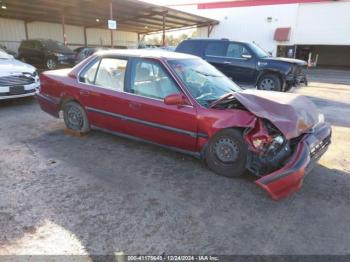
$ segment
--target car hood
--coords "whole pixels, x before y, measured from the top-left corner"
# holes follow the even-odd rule
[[[15,59],[0,59],[0,77],[2,76],[6,76],[10,74],[14,74],[21,73],[25,72],[34,73],[36,69],[32,66]]]
[[[307,64],[308,63],[302,60],[289,58],[277,57],[267,57],[262,60],[265,60],[270,61],[285,62],[298,65],[302,66],[306,66]]]
[[[297,94],[276,92],[272,91],[250,90],[245,90],[235,93],[235,98],[249,111],[258,117],[267,119],[277,127],[284,135],[288,139],[297,137],[304,133],[308,132],[313,126],[319,122],[319,114],[317,109],[313,102],[305,97]]]

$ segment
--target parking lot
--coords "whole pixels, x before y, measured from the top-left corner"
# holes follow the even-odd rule
[[[245,254],[350,254],[350,230],[350,84],[348,72],[342,73],[345,83],[333,83],[332,72],[327,71],[330,77],[326,80],[323,73],[314,73],[309,87],[304,87],[293,91],[311,97],[333,126],[333,142],[329,150],[314,169],[306,178],[300,191],[289,198],[278,202],[272,200],[253,183],[255,177],[249,176],[238,179],[230,179],[216,175],[204,167],[201,162],[190,157],[153,146],[95,131],[83,137],[74,137],[64,134],[64,123],[42,112],[33,98],[0,102],[0,197],[0,254],[111,254],[122,251],[129,254]]]

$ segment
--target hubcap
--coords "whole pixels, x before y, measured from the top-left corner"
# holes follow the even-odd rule
[[[50,58],[47,62],[47,65],[48,69],[54,69],[56,65],[55,61],[51,59]]]
[[[71,129],[80,130],[83,124],[83,117],[82,113],[79,108],[75,107],[71,107],[68,109],[67,116],[68,124]]]
[[[264,78],[260,84],[260,89],[265,90],[275,90],[275,84],[273,80],[268,78],[265,79]]]
[[[237,160],[237,159],[239,155],[239,148],[237,144],[232,139],[228,138],[221,138],[220,140],[215,143],[215,148],[214,146],[215,153],[217,157],[221,162],[226,163],[231,163]]]

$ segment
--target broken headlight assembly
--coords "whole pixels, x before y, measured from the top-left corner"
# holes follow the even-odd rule
[[[259,119],[259,121],[255,127],[247,132],[245,136],[247,142],[250,143],[248,156],[247,167],[250,171],[259,176],[262,176],[275,170],[281,167],[289,157],[291,155],[292,151],[289,141],[287,141],[283,134],[271,123],[268,121]]]

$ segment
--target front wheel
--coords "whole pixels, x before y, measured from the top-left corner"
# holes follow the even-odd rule
[[[78,103],[74,101],[70,101],[66,103],[65,103],[63,107],[63,113],[64,121],[66,125],[67,128],[80,132],[85,133],[89,131],[90,127],[88,119],[85,111],[83,107]]]
[[[211,140],[206,151],[205,158],[207,164],[210,169],[214,172],[220,175],[228,177],[237,177],[243,174],[246,169],[247,153],[247,146],[243,140],[243,136],[241,131],[236,129],[224,129],[226,130],[219,131]]]
[[[259,90],[278,91],[282,91],[282,85],[281,81],[278,76],[277,76],[273,74],[267,74],[263,76],[262,76],[258,83],[258,88]]]
[[[56,60],[52,58],[48,58],[46,61],[46,65],[47,69],[52,70],[56,69],[57,67],[57,62]]]

